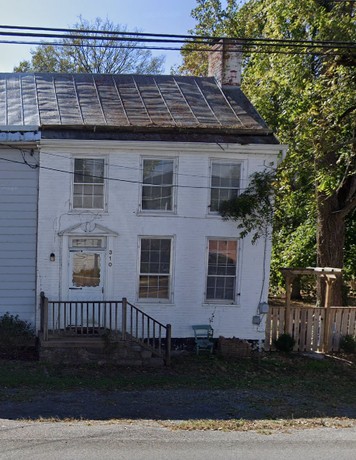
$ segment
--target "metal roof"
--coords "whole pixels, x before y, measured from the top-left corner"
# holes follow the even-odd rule
[[[180,76],[106,75],[94,74],[22,73],[0,74],[0,131],[25,130],[32,126],[42,128],[71,128],[102,127],[122,129],[138,129],[143,130],[153,128],[180,128],[206,130],[213,129],[217,131],[234,130],[248,134],[267,134],[271,133],[262,119],[239,88],[223,90],[219,87],[214,78],[203,78]]]

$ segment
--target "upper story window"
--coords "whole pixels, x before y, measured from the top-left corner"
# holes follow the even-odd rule
[[[76,158],[74,161],[74,176],[73,199],[73,209],[104,209],[104,169],[105,171],[104,159],[80,158]]]
[[[213,161],[211,165],[211,187],[210,208],[210,212],[217,212],[219,209],[222,202],[237,197],[240,186],[241,164],[240,163],[225,161]]]
[[[174,179],[175,159],[151,159],[145,158],[142,163],[143,174],[142,187],[141,207],[142,211],[173,211],[175,206],[174,197]]]

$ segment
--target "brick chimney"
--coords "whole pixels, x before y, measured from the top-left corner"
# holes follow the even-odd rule
[[[241,67],[242,57],[241,46],[231,39],[221,39],[211,47],[212,49],[209,54],[208,69],[208,77],[215,77],[221,87],[239,87],[241,83]]]

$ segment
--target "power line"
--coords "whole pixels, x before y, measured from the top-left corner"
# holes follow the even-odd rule
[[[356,43],[336,45],[319,45],[314,42],[308,42],[308,44],[291,43],[281,44],[275,44],[272,42],[260,42],[256,43],[252,40],[248,43],[236,43],[236,48],[229,48],[229,51],[235,52],[239,52],[253,46],[283,48],[317,49],[332,50],[339,49],[343,49],[347,50],[356,49]],[[113,48],[139,48],[139,46],[135,45],[130,46],[125,43],[120,45],[94,43],[94,44],[87,43],[65,42],[33,41],[11,40],[0,40],[0,43],[9,44],[36,45],[45,45],[77,47],[100,48],[104,48],[108,47]],[[202,48],[198,46],[194,48],[190,46],[184,51],[220,52],[222,51],[218,49],[213,49],[210,47]],[[144,48],[146,49],[181,50],[181,47],[169,47],[165,48],[161,46],[155,47],[148,46]],[[188,45],[200,45],[200,43],[193,42],[187,42]],[[140,41],[132,41],[136,43],[144,42],[144,40]],[[98,39],[94,38],[90,39],[94,41]],[[131,40],[125,40],[125,42],[131,42]],[[208,42],[203,44],[208,45]],[[84,38],[88,39],[89,37]]]
[[[308,40],[261,38],[241,38],[188,35],[153,34],[129,32],[71,29],[48,28],[0,25],[0,36],[59,39],[63,41],[0,40],[0,43],[7,44],[35,45],[44,46],[61,46],[97,48],[139,49],[169,51],[181,51],[183,47],[171,46],[163,46],[163,44],[183,44],[185,53],[197,51],[202,52],[222,52],[218,49],[212,49],[212,45],[223,39],[237,48],[229,48],[233,52],[280,54],[338,55],[344,51],[353,56],[352,51],[356,50],[356,42]],[[38,31],[60,31],[61,33],[22,32],[25,30]],[[21,30],[21,32],[7,31],[12,28],[14,30]],[[297,48],[298,52],[290,51]],[[81,40],[78,44],[74,40]],[[160,46],[151,46],[156,43]],[[282,47],[286,50],[281,51]]]
[[[111,167],[115,167],[121,169],[136,171],[140,172],[141,174],[144,170],[144,168],[139,167],[135,167],[125,166],[118,164],[110,162],[109,166]],[[210,179],[212,177],[210,176],[195,174],[191,174],[175,172],[173,174],[178,177],[178,176],[187,177],[206,179]],[[60,154],[41,151],[41,157],[42,155],[46,155],[67,159],[67,161],[70,157],[64,155],[60,155]],[[152,157],[147,157],[147,159],[155,159],[153,155]],[[167,157],[167,159],[171,159],[174,160],[174,157]],[[235,162],[236,160],[231,159],[232,162]],[[245,179],[241,179],[242,182]],[[245,181],[249,182],[248,180]]]
[[[229,52],[239,52],[263,54],[304,55],[331,56],[339,56],[340,54],[350,56],[356,56],[356,44],[355,47],[355,52],[349,52],[347,47],[344,52],[342,48],[336,48],[341,50],[338,53],[334,47],[324,48],[324,51],[318,51],[318,47],[301,47],[303,48],[296,51],[284,51],[279,49],[283,46],[279,46],[275,50],[272,45],[267,45],[273,48],[262,50],[256,47],[260,45],[248,45],[251,46],[255,46],[255,48],[247,48],[246,46],[243,48],[230,49]],[[126,45],[114,45],[90,44],[53,42],[35,41],[20,41],[0,40],[0,44],[30,45],[49,46],[55,46],[85,48],[102,48],[125,49],[136,49],[162,51],[182,51],[182,48],[178,47],[166,47],[160,46],[156,47],[150,46],[142,46],[136,45],[132,46]],[[193,52],[221,52],[221,50],[213,50],[210,48],[184,48],[184,52],[192,53]]]
[[[50,167],[39,164],[30,165],[24,158],[23,161],[11,160],[7,158],[0,157],[0,161],[5,161],[10,163],[26,165],[32,169],[39,169],[62,173],[67,174],[73,176],[78,173],[69,170],[54,168]],[[124,179],[106,176],[99,176],[91,174],[84,174],[78,174],[84,177],[96,178],[107,181],[111,181],[116,182],[150,186],[151,184],[146,184],[142,181],[136,180]],[[212,186],[200,186],[177,184],[170,184],[171,187],[177,189],[198,189],[211,190]],[[243,191],[247,189],[246,187],[237,187],[239,192]],[[206,177],[210,179],[210,175]]]
[[[59,28],[33,27],[21,26],[0,25],[0,29],[26,30],[39,31],[64,32],[69,35],[58,35],[57,38],[79,38],[75,34],[85,37],[86,34],[96,34],[96,36],[89,35],[88,39],[95,39],[112,40],[116,37],[116,39],[121,40],[120,36],[127,37],[126,41],[151,41],[151,38],[155,37],[158,39],[153,41],[158,41],[173,42],[180,42],[185,43],[190,41],[197,42],[216,42],[222,40],[234,43],[239,42],[243,43],[252,41],[256,42],[285,43],[289,44],[294,43],[306,44],[335,45],[339,45],[356,46],[355,42],[330,40],[308,40],[302,39],[266,38],[260,37],[256,38],[240,37],[231,37],[204,35],[185,35],[161,34],[137,32],[115,31],[110,30]],[[36,36],[36,34],[28,33],[12,33],[0,32],[0,35],[22,35]],[[56,35],[41,34],[53,39]],[[104,34],[104,36],[97,35]]]

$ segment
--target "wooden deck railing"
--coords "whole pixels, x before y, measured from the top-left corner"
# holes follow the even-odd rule
[[[300,306],[302,307],[291,307],[288,310],[284,307],[270,307],[267,317],[266,328],[265,350],[274,350],[274,342],[281,334],[286,333],[290,334],[295,340],[294,351],[322,351],[327,352],[340,350],[340,340],[343,335],[356,335],[356,307],[333,307],[325,308]]]
[[[120,301],[49,301],[42,291],[41,296],[41,323],[40,330],[44,341],[55,337],[72,336],[94,337],[111,333],[113,338],[118,340],[133,341],[150,350],[156,355],[165,359],[166,364],[170,365],[171,347],[171,324],[164,325],[130,303],[124,298]]]

